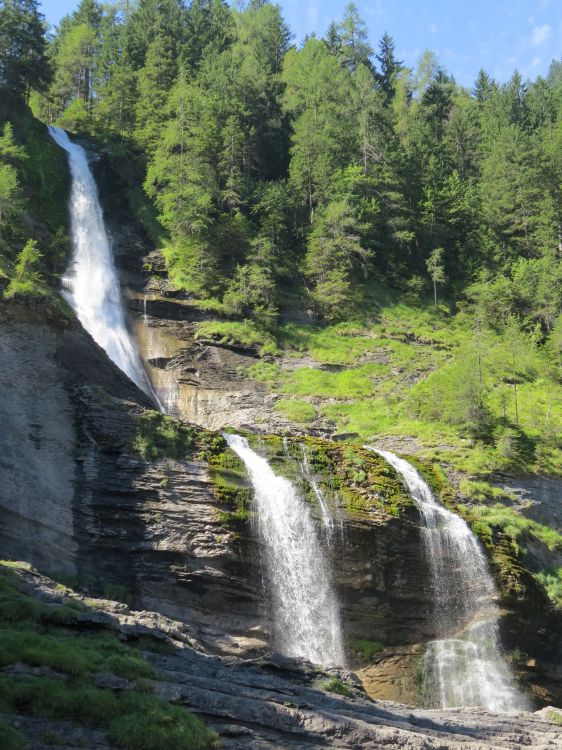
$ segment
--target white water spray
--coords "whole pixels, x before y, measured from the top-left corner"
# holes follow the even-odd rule
[[[334,518],[326,498],[322,490],[315,479],[310,463],[308,449],[304,444],[301,446],[303,458],[300,464],[302,475],[308,483],[313,491],[319,505],[324,533],[329,545],[334,537],[335,525]]]
[[[271,594],[276,648],[285,655],[304,659],[323,666],[345,664],[338,604],[331,580],[330,565],[316,532],[314,521],[306,504],[288,480],[275,474],[266,460],[253,451],[244,437],[224,434],[227,444],[243,461],[248,471],[255,495],[257,529],[263,542],[266,571]]]
[[[419,509],[422,521],[422,539],[429,562],[435,599],[435,622],[440,638],[429,643],[423,660],[423,690],[426,703],[431,706],[444,708],[458,706],[481,706],[496,712],[523,710],[527,707],[526,701],[516,688],[512,674],[500,653],[498,625],[499,611],[495,600],[496,592],[485,556],[477,539],[465,521],[438,503],[427,484],[412,465],[388,451],[370,448],[386,460],[402,476],[410,494]]]
[[[72,143],[64,130],[49,125],[49,132],[54,141],[67,152],[72,178],[70,201],[70,211],[73,252],[72,264],[63,281],[65,297],[72,307],[83,326],[106,352],[112,361],[149,395],[154,395],[135,346],[127,329],[120,293],[119,283],[94,179],[90,170],[85,150],[77,144]]]

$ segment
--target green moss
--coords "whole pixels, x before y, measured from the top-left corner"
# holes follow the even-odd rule
[[[553,722],[557,724],[562,725],[562,712],[559,710],[552,710],[548,712],[548,718]]]
[[[212,456],[225,450],[226,444],[222,436],[178,421],[157,411],[148,410],[139,417],[136,432],[130,445],[133,450],[146,460],[152,460],[161,458],[184,459],[195,457],[204,460],[209,460]]]
[[[384,644],[378,641],[373,641],[368,639],[352,638],[348,638],[348,647],[351,651],[360,655],[364,661],[370,662],[375,654],[382,652],[385,648]]]
[[[351,697],[352,693],[348,686],[339,678],[334,677],[320,684],[319,686],[322,690],[346,697]]]
[[[359,446],[306,436],[283,440],[275,434],[250,438],[252,447],[267,456],[277,472],[294,482],[311,502],[317,502],[308,482],[302,476],[300,464],[303,458],[303,445],[307,449],[309,461],[321,487],[327,496],[337,498],[350,513],[381,512],[384,518],[399,516],[404,508],[413,504],[395,472],[387,463],[376,454]]]
[[[247,522],[251,516],[250,507],[252,495],[252,491],[248,483],[245,467],[243,463],[231,449],[226,448],[209,456],[209,477],[213,485],[215,497],[225,508],[219,512],[220,522],[230,525],[238,526]]]

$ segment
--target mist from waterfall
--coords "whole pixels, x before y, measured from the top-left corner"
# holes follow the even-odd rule
[[[422,522],[422,539],[429,564],[434,595],[434,609],[435,625],[439,638],[429,643],[423,659],[423,694],[425,705],[442,708],[461,706],[481,706],[493,711],[502,712],[528,709],[527,703],[516,687],[511,671],[501,655],[498,624],[499,610],[496,601],[496,591],[485,556],[478,540],[464,520],[438,503],[428,485],[412,465],[390,452],[366,446],[381,456],[401,475],[410,494],[419,510]]]
[[[79,145],[71,142],[65,131],[55,126],[49,126],[49,132],[54,141],[67,152],[72,179],[69,203],[73,252],[71,265],[63,279],[63,294],[76,313],[83,326],[106,352],[112,361],[134,382],[149,395],[154,396],[151,386],[132,338],[127,329],[117,274],[94,179],[89,166],[86,151]]]
[[[290,481],[283,477],[276,475],[266,460],[250,448],[247,440],[241,436],[224,434],[228,445],[241,459],[246,467],[254,490],[255,500],[255,518],[258,534],[263,543],[265,568],[271,600],[275,647],[284,655],[305,659],[313,663],[324,666],[345,664],[338,600],[332,584],[330,564],[307,504]]]

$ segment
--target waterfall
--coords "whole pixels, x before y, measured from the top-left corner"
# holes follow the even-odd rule
[[[315,479],[310,465],[308,448],[305,444],[301,445],[303,458],[300,463],[301,473],[312,489],[317,500],[320,510],[323,528],[328,544],[331,544],[334,534],[335,527],[334,520],[331,510],[323,492]]]
[[[499,616],[495,588],[484,553],[477,539],[465,521],[438,503],[427,484],[411,464],[390,452],[366,446],[381,456],[401,475],[410,494],[419,510],[422,522],[422,540],[429,563],[435,600],[435,624],[439,638],[429,643],[422,663],[424,700],[430,706],[444,708],[458,706],[481,706],[496,712],[523,710],[527,707],[526,701],[517,689],[511,672],[500,653],[498,620]]]
[[[64,130],[49,125],[49,132],[54,141],[67,152],[72,178],[70,200],[70,211],[73,252],[72,264],[63,280],[64,294],[83,326],[106,352],[112,361],[133,381],[148,394],[155,397],[133,341],[127,330],[119,283],[94,179],[89,167],[85,150],[77,144],[72,143]]]
[[[276,475],[265,459],[253,451],[244,437],[224,434],[227,444],[243,460],[249,475],[255,494],[257,531],[263,543],[265,565],[272,603],[275,645],[280,652],[288,656],[302,658],[322,666],[343,665],[344,658],[338,602],[332,585],[329,561],[317,535],[314,522],[306,502],[299,496],[294,486],[286,478]]]

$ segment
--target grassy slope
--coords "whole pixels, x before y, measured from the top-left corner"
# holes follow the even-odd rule
[[[183,708],[171,705],[151,694],[151,681],[158,678],[153,669],[143,658],[141,650],[132,643],[125,643],[107,627],[85,629],[78,616],[89,606],[80,600],[69,598],[65,604],[47,604],[36,599],[18,571],[18,564],[0,562],[0,713],[8,715],[28,715],[52,719],[72,720],[76,725],[103,729],[112,743],[125,750],[160,750],[168,746],[181,750],[203,750],[216,746],[216,737],[199,719]],[[24,739],[19,731],[5,722],[0,722],[0,745],[7,750],[18,750],[24,746]],[[96,675],[102,673],[124,678],[129,681],[127,689],[117,690],[96,686]],[[18,663],[43,669],[41,674],[10,672],[10,666]],[[162,648],[163,644],[145,638],[141,645],[146,650]]]
[[[279,355],[262,359],[239,375],[266,383],[280,397],[275,408],[301,428],[321,417],[357,443],[393,438],[415,439],[415,454],[424,461],[437,463],[460,480],[461,510],[486,542],[498,532],[510,549],[510,553],[524,565],[528,542],[539,542],[554,558],[562,553],[562,535],[555,530],[529,520],[513,507],[513,499],[489,483],[495,473],[540,473],[556,475],[562,473],[562,384],[544,350],[529,348],[528,376],[518,387],[519,431],[515,430],[515,412],[512,387],[499,377],[496,359],[505,341],[495,333],[491,338],[488,367],[488,402],[495,427],[489,442],[478,441],[468,435],[463,425],[447,414],[428,417],[427,403],[440,401],[443,390],[449,386],[454,411],[455,385],[447,383],[448,372],[461,365],[472,337],[471,320],[465,313],[453,315],[444,307],[412,307],[387,295],[384,305],[358,315],[359,320],[326,327],[289,323],[280,327],[273,345],[271,333],[264,332],[261,342],[255,324],[233,323],[204,323],[201,328],[202,335],[237,344],[263,345],[264,351]],[[555,565],[536,574],[552,601],[562,605],[562,569]]]

